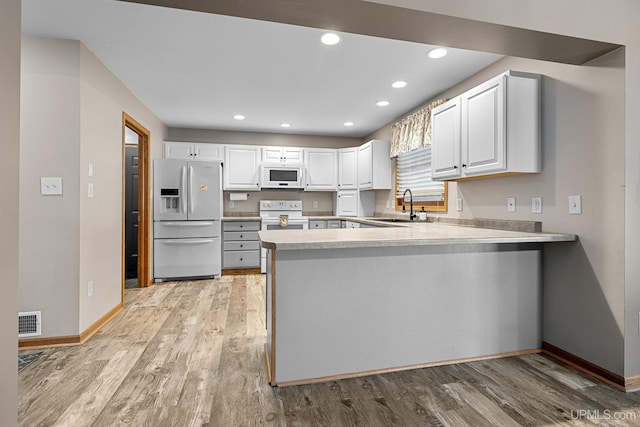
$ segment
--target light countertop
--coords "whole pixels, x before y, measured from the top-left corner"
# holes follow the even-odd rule
[[[263,230],[258,233],[262,246],[269,249],[285,250],[385,247],[394,246],[412,246],[466,244],[540,243],[577,241],[577,236],[573,234],[521,232],[469,227],[439,223],[394,223],[392,227],[341,229],[285,230]]]

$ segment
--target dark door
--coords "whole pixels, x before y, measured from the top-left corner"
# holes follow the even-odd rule
[[[137,278],[138,266],[138,218],[139,214],[138,209],[138,146],[126,146],[126,159],[125,174],[126,178],[125,191],[125,250],[126,278],[129,279]]]

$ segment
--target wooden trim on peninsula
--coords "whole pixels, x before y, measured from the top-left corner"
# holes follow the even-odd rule
[[[269,375],[270,383],[271,385],[275,385],[274,383],[276,376],[276,251],[272,249],[268,251],[271,256],[270,274],[271,284],[271,356],[270,354],[271,370]]]
[[[632,390],[627,388],[627,382],[623,376],[614,373],[593,363],[579,357],[560,348],[546,342],[542,342],[542,353],[552,358],[575,368],[612,386],[622,391],[631,391],[640,390],[640,376],[630,378],[630,384],[637,388]]]
[[[279,387],[287,387],[324,382],[375,375],[425,368],[431,367],[448,365],[500,358],[518,356],[529,354],[540,353],[542,349],[532,349],[528,350],[524,350],[491,355],[433,362],[399,367],[351,373],[293,381],[287,381],[275,384]]]
[[[625,391],[628,392],[635,392],[640,391],[640,375],[635,375],[637,376],[629,377],[625,378]]]
[[[265,359],[267,371],[267,376],[268,382],[270,385],[272,381],[271,372],[271,366],[269,358],[269,354],[268,345],[269,344],[265,343],[264,348],[265,355]]]
[[[124,304],[120,303],[95,322],[79,335],[37,338],[19,340],[18,345],[19,350],[35,349],[79,345],[83,344],[108,323],[118,314],[123,310]]]

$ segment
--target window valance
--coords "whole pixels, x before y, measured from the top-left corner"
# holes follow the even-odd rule
[[[390,155],[392,157],[397,157],[399,154],[408,152],[431,144],[431,110],[447,101],[444,99],[438,99],[423,107],[411,114],[399,120],[391,126],[392,133]]]

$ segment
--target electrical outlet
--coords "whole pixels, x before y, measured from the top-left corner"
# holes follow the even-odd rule
[[[229,204],[228,205],[230,209],[236,208],[235,207],[235,202],[233,201],[229,201]]]
[[[94,283],[93,281],[89,281],[87,285],[87,293],[88,297],[92,297],[94,292]]]
[[[41,177],[41,195],[62,195],[62,177]]]
[[[569,210],[569,214],[582,214],[581,197],[581,195],[571,195],[573,196],[568,196]]]
[[[531,200],[532,203],[531,208],[531,212],[535,214],[541,214],[542,212],[542,197],[533,197]]]
[[[388,199],[386,202],[386,209],[391,209],[391,203]]]
[[[514,197],[511,197],[507,198],[507,211],[510,212],[515,212],[516,210],[516,198]]]
[[[94,175],[94,167],[93,163],[89,163],[88,166],[88,175],[89,177],[93,177]]]
[[[94,184],[92,183],[88,183],[88,198],[93,198],[94,196]]]
[[[462,211],[463,209],[463,199],[459,198],[457,200],[457,211]]]
[[[312,204],[313,208],[316,209],[318,208],[318,203],[317,201],[313,201]]]

